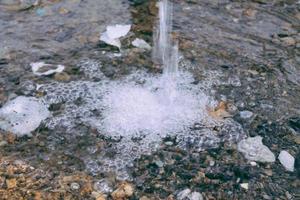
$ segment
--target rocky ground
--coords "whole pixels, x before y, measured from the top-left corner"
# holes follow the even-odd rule
[[[117,180],[115,172],[95,173],[88,170],[82,158],[92,151],[96,154],[110,147],[111,142],[102,137],[93,127],[80,125],[73,135],[61,134],[62,130],[51,130],[41,124],[30,136],[17,137],[13,132],[1,131],[0,138],[0,199],[16,200],[21,199],[141,199],[188,199],[192,200],[205,199],[300,199],[300,175],[300,106],[299,102],[300,68],[300,3],[295,0],[263,0],[241,1],[217,0],[209,1],[199,0],[174,1],[174,38],[178,39],[181,54],[193,67],[191,71],[198,82],[202,81],[207,71],[217,71],[220,75],[211,89],[214,96],[221,104],[210,113],[215,117],[232,119],[239,123],[248,137],[262,136],[262,145],[258,141],[254,149],[247,149],[247,142],[230,144],[225,141],[213,148],[204,148],[200,151],[194,150],[192,141],[186,148],[179,148],[177,138],[166,138],[157,151],[150,155],[145,155],[135,161],[128,171],[133,176],[131,180],[123,181]],[[102,63],[101,71],[107,78],[116,79],[138,69],[143,69],[151,73],[161,73],[161,69],[154,66],[151,60],[151,53],[133,47],[130,42],[137,36],[152,45],[152,34],[157,12],[155,1],[134,0],[124,1],[96,1],[24,0],[1,0],[0,5],[0,108],[7,102],[17,96],[33,96],[38,98],[45,95],[36,89],[37,85],[55,81],[63,83],[87,79],[86,75],[80,70],[79,63],[86,59],[93,59]],[[119,53],[118,49],[99,41],[99,36],[108,24],[133,24],[131,32],[122,41],[123,52],[121,57],[114,55]],[[63,73],[58,73],[47,76],[37,76],[32,73],[30,63],[40,61],[56,64],[64,64],[66,68]],[[50,111],[57,115],[63,109],[63,105],[52,104]],[[101,78],[92,71],[89,78],[96,82]],[[226,134],[217,127],[211,127],[218,135]],[[89,150],[92,145],[96,150]]]

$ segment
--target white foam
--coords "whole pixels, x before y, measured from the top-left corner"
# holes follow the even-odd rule
[[[32,97],[28,97],[20,96],[15,99],[11,101],[4,105],[4,106],[0,111],[0,128],[11,132],[20,136],[24,135],[29,134],[33,131],[40,125],[41,121],[45,120],[49,115],[50,113],[45,105],[40,102],[39,103],[39,99]]]
[[[67,83],[57,83],[47,84],[40,87],[41,92],[47,93],[44,99],[46,104],[50,105],[54,103],[63,103],[63,109],[52,118],[48,119],[46,124],[48,128],[58,130],[63,127],[63,132],[67,135],[77,134],[81,131],[77,128],[84,125],[96,128],[100,134],[106,138],[118,139],[113,142],[110,148],[104,150],[109,152],[111,148],[115,153],[114,158],[105,156],[105,153],[100,154],[92,153],[83,157],[87,170],[91,173],[96,174],[100,172],[107,172],[112,171],[117,173],[118,177],[124,179],[129,178],[126,167],[131,166],[135,159],[144,154],[148,154],[158,149],[163,139],[168,136],[176,137],[178,146],[182,148],[192,148],[196,151],[200,151],[204,148],[209,148],[217,146],[220,141],[234,141],[239,140],[239,135],[244,135],[238,125],[229,120],[224,122],[225,124],[222,133],[217,133],[210,128],[218,123],[209,117],[207,111],[207,107],[211,107],[217,103],[208,95],[212,84],[218,80],[213,72],[207,73],[199,84],[194,84],[193,76],[188,72],[179,72],[176,84],[168,84],[170,79],[159,74],[154,75],[143,71],[139,71],[124,77],[117,80],[110,80],[103,75],[99,69],[99,74],[102,78],[98,82],[94,82],[92,77],[86,75],[86,81],[75,81]],[[101,63],[89,62],[82,64],[83,72],[89,74],[91,70],[98,66],[97,69],[101,68]],[[166,85],[172,88],[175,87],[175,91],[172,98],[166,98],[170,92],[164,89]],[[192,130],[196,123],[201,125],[205,129],[196,131]]]
[[[208,97],[200,91],[197,93],[191,88],[187,89],[178,87],[176,95],[171,103],[169,102],[163,87],[163,78],[151,78],[143,85],[139,85],[132,83],[119,83],[108,87],[111,89],[103,98],[103,104],[105,108],[103,111],[103,130],[111,135],[116,135],[127,136],[134,135],[138,133],[147,133],[164,135],[172,133],[177,133],[193,125],[194,123],[202,121],[203,118],[207,117],[206,107],[209,102]],[[189,81],[188,79],[184,81]],[[184,84],[189,84],[188,82]]]

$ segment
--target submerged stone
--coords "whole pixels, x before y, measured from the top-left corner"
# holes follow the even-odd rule
[[[273,153],[271,152],[267,146],[263,145],[262,141],[262,137],[258,136],[250,138],[248,138],[243,140],[238,143],[238,151],[244,154],[245,158],[252,161],[265,162],[275,162],[275,157]]]
[[[141,39],[137,38],[132,42],[132,45],[138,48],[149,50],[151,49],[151,46],[145,41]]]
[[[5,104],[0,110],[0,128],[6,131],[8,131],[21,136],[29,134],[37,128],[43,120],[45,120],[50,114],[46,106],[37,99],[33,97],[28,97],[20,96],[15,99]]]
[[[280,162],[284,167],[287,171],[289,171],[293,172],[294,170],[295,158],[286,151],[282,150],[284,151],[281,151],[278,157],[278,158]]]

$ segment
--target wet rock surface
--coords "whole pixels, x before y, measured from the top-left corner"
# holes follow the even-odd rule
[[[32,131],[32,136],[15,137],[12,132],[0,131],[0,199],[144,199],[177,199],[179,194],[188,189],[185,199],[258,199],[299,199],[300,155],[299,145],[300,125],[299,115],[300,111],[299,98],[300,94],[299,45],[299,1],[245,1],[241,2],[224,0],[208,1],[197,0],[189,1],[174,0],[174,37],[179,39],[180,52],[189,65],[197,83],[205,80],[215,72],[220,75],[213,77],[210,94],[219,102],[225,102],[211,112],[218,120],[231,119],[241,125],[235,132],[243,132],[249,137],[262,136],[262,142],[275,155],[276,161],[269,163],[248,161],[238,149],[238,141],[245,138],[231,139],[223,139],[233,131],[225,126],[204,127],[200,124],[195,124],[193,137],[177,138],[165,138],[156,151],[136,159],[127,169],[132,178],[126,182],[117,179],[114,170],[103,172],[89,166],[101,166],[100,156],[117,157],[114,145],[119,139],[107,139],[93,127],[83,123],[79,119],[71,134],[67,134],[64,126],[49,129],[42,124]],[[152,45],[152,34],[157,12],[156,1],[133,0],[129,1],[15,1],[0,1],[0,109],[8,102],[19,96],[42,98],[47,95],[39,88],[43,84],[65,84],[71,81],[91,81],[96,83],[104,79],[118,79],[131,72],[142,69],[150,73],[160,74],[161,69],[152,65],[150,52],[132,47],[132,41],[139,38]],[[132,24],[132,31],[121,41],[123,51],[99,42],[100,33],[104,32],[106,27],[112,24]],[[33,74],[30,66],[31,62],[42,62],[66,66],[63,72],[40,77]],[[293,171],[287,171],[277,158],[282,150],[286,150],[295,159]],[[58,116],[67,109],[63,94],[58,102],[53,102],[49,109],[53,116]],[[83,98],[67,99],[78,106],[84,105]],[[85,65],[86,58],[95,60],[94,64]],[[94,115],[101,115],[101,111],[93,110]],[[219,143],[209,143],[217,138]],[[87,157],[91,158],[90,162],[85,162]],[[139,138],[133,138],[138,142]]]

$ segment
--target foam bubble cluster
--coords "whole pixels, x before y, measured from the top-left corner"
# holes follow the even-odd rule
[[[101,75],[101,80],[96,82],[89,79],[90,70],[101,69],[101,65],[91,62],[82,65],[83,72],[88,74],[86,81],[76,81],[68,83],[55,83],[43,85],[40,89],[46,93],[44,97],[44,102],[49,105],[58,103],[63,104],[63,110],[57,113],[45,123],[50,129],[65,128],[64,132],[71,134],[78,132],[77,126],[87,125],[94,128],[106,138],[118,139],[117,142],[113,142],[112,147],[115,154],[113,158],[93,153],[83,157],[87,170],[92,173],[115,171],[120,177],[127,178],[126,167],[130,166],[136,158],[144,154],[148,154],[157,149],[164,138],[168,136],[179,138],[178,145],[183,148],[192,143],[198,151],[206,144],[211,148],[223,140],[218,137],[217,133],[208,128],[200,130],[194,131],[193,128],[195,124],[201,124],[202,127],[210,127],[217,122],[208,116],[207,107],[215,106],[216,102],[206,93],[209,89],[210,80],[203,79],[202,83],[194,84],[193,76],[187,72],[180,72],[178,76],[176,84],[167,78],[160,75],[155,75],[140,71],[116,80],[110,80]],[[224,137],[236,140],[242,132],[241,129],[235,130],[239,125],[228,120],[222,123],[227,124],[228,135]],[[132,138],[139,138],[137,141]]]

